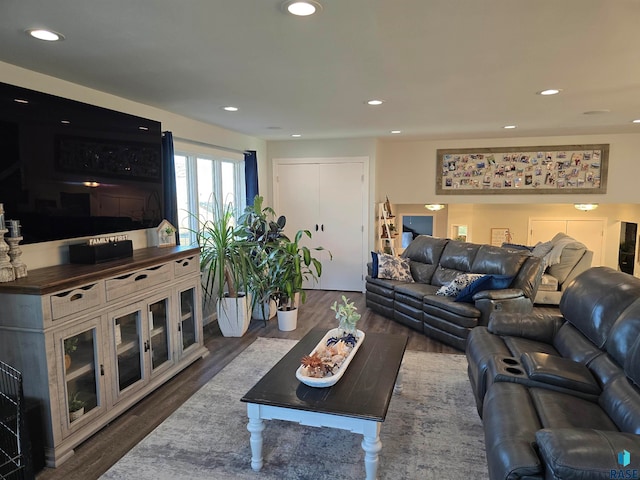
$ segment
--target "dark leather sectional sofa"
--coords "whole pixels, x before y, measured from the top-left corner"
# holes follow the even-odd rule
[[[531,252],[420,235],[414,239],[401,256],[409,260],[413,283],[374,277],[371,262],[366,280],[366,303],[369,308],[442,342],[464,351],[469,332],[478,325],[487,325],[491,312],[498,311],[527,313],[532,311],[533,303],[542,275],[541,259],[532,256]],[[480,291],[474,295],[472,302],[457,302],[454,297],[436,295],[437,290],[461,274],[470,272],[514,277],[508,289]]]
[[[639,478],[640,458],[640,279],[606,267],[594,267],[577,276],[566,289],[560,302],[559,315],[493,313],[487,327],[476,327],[469,336],[466,351],[470,379],[484,427],[488,466],[491,479],[582,479]]]

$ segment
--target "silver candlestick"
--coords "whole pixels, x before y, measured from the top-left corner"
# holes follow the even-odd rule
[[[3,224],[0,228],[0,282],[9,282],[15,280],[15,272],[8,255],[9,249],[10,249],[5,240],[4,237],[7,232]]]
[[[11,264],[13,266],[15,277],[16,279],[26,277],[27,275],[27,265],[21,260],[22,251],[19,246],[19,244],[23,238],[22,236],[15,237],[11,236],[7,237],[6,241],[9,245],[9,250],[8,254],[10,258]]]

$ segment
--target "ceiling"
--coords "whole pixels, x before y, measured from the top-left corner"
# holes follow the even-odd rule
[[[267,140],[290,139],[293,133],[308,139],[367,137],[396,138],[480,138],[640,132],[640,125],[630,121],[640,118],[640,0],[320,0],[324,9],[312,17],[299,18],[283,13],[280,0],[2,0],[0,11],[0,60],[82,85]],[[29,38],[23,30],[34,27],[46,27],[66,35],[63,42],[49,43]],[[550,87],[563,89],[560,95],[545,97],[535,93]],[[386,101],[376,108],[364,102],[375,97]],[[237,106],[240,110],[231,114],[220,109],[227,104]],[[515,130],[503,130],[504,125],[518,125]],[[584,114],[604,109],[606,113]]]

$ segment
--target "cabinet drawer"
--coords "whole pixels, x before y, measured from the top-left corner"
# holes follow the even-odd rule
[[[199,259],[197,255],[192,256],[181,259],[174,262],[174,272],[175,276],[182,276],[199,272]]]
[[[59,319],[71,314],[76,314],[85,310],[98,306],[102,303],[102,282],[87,285],[51,295],[50,300],[52,315],[53,320]]]
[[[171,264],[165,264],[141,270],[135,272],[106,280],[106,300],[110,301],[127,295],[134,294],[150,287],[171,281],[173,272]]]

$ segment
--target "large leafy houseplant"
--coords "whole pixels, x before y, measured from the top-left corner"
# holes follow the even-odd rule
[[[221,206],[213,200],[213,219],[204,221],[199,220],[199,227],[196,233],[196,239],[201,251],[201,268],[203,275],[203,286],[205,302],[217,301],[218,322],[224,336],[242,336],[246,331],[251,317],[250,310],[251,303],[247,298],[247,290],[256,274],[255,267],[250,255],[253,244],[241,235],[234,222],[234,209],[231,203]]]
[[[322,251],[324,247],[316,247],[310,248],[300,243],[304,236],[311,238],[311,233],[307,230],[299,230],[293,239],[283,238],[267,257],[269,278],[274,291],[279,310],[291,310],[295,308],[293,301],[296,293],[300,293],[300,302],[304,303],[306,299],[306,293],[303,289],[303,281],[311,279],[318,280],[322,273],[322,263],[312,255],[311,250]]]
[[[250,257],[254,265],[256,275],[252,275],[250,288],[252,295],[254,312],[258,312],[263,320],[270,317],[270,305],[274,299],[275,290],[269,275],[269,256],[272,251],[277,248],[282,240],[288,240],[283,231],[287,219],[283,216],[276,217],[275,211],[270,207],[263,207],[263,197],[256,195],[252,205],[247,206],[244,212],[238,219],[238,231],[240,236],[249,242],[250,248]],[[275,314],[275,309],[271,314]]]

